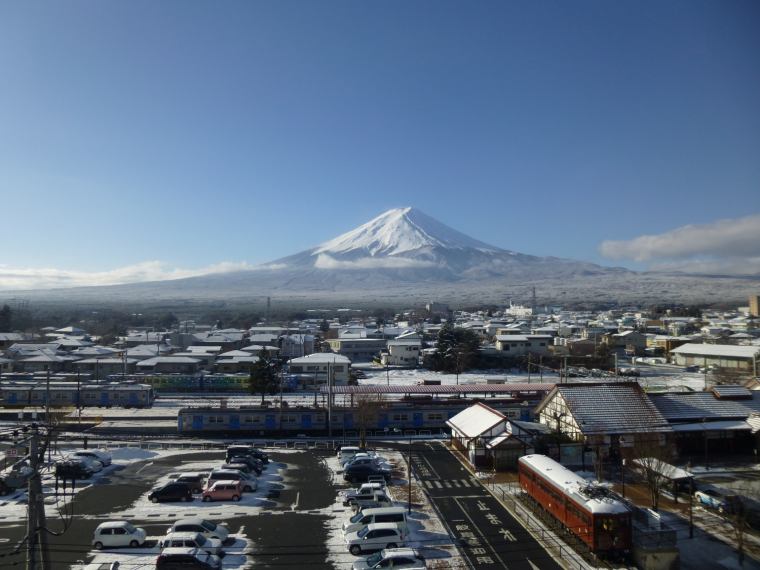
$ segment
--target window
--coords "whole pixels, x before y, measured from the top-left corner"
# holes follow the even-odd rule
[[[207,420],[209,424],[220,424],[224,423],[224,417],[222,416],[208,416]]]
[[[244,420],[243,418],[244,423],[260,423],[262,419],[258,416],[244,416]]]
[[[443,420],[443,414],[441,413],[430,413],[427,415],[427,419],[433,421],[439,421]]]
[[[404,414],[396,413],[392,416],[393,421],[407,421],[408,419],[408,414]]]

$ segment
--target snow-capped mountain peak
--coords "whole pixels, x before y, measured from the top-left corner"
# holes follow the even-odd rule
[[[410,207],[389,210],[355,229],[341,235],[318,246],[312,251],[312,255],[324,254],[329,256],[352,254],[359,254],[372,257],[408,255],[417,252],[428,252],[433,249],[476,250],[483,252],[499,252],[503,250],[478,241],[447,226],[428,216],[419,210]]]

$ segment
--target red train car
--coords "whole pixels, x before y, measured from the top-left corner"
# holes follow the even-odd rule
[[[518,462],[519,481],[522,489],[571,532],[588,545],[589,549],[596,554],[608,557],[618,557],[630,550],[632,539],[632,514],[624,503],[611,497],[605,488],[591,484],[565,467],[548,457],[541,455],[528,455],[520,458]]]

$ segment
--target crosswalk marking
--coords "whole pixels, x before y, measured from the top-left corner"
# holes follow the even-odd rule
[[[449,489],[454,488],[471,488],[474,486],[469,480],[465,479],[454,479],[450,480],[424,480],[423,483],[428,489],[433,489],[435,488],[440,489],[445,488]]]

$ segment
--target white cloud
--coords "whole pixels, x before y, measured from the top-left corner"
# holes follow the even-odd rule
[[[437,265],[431,261],[417,260],[401,257],[364,257],[349,261],[338,260],[326,254],[319,254],[315,262],[314,266],[319,269],[364,269],[387,268],[412,268],[433,267]]]
[[[243,262],[224,262],[195,269],[187,269],[171,267],[161,261],[148,261],[107,271],[92,272],[47,268],[17,268],[0,265],[0,290],[43,289],[88,286],[112,285],[152,281],[163,281],[216,273],[224,273],[242,270],[260,269]]]
[[[718,220],[712,223],[696,225],[686,225],[658,235],[643,235],[630,240],[615,241],[611,240],[605,241],[599,247],[601,254],[612,259],[630,259],[640,262],[651,262],[650,269],[699,273],[711,273],[752,275],[760,273],[760,213],[740,218]]]

